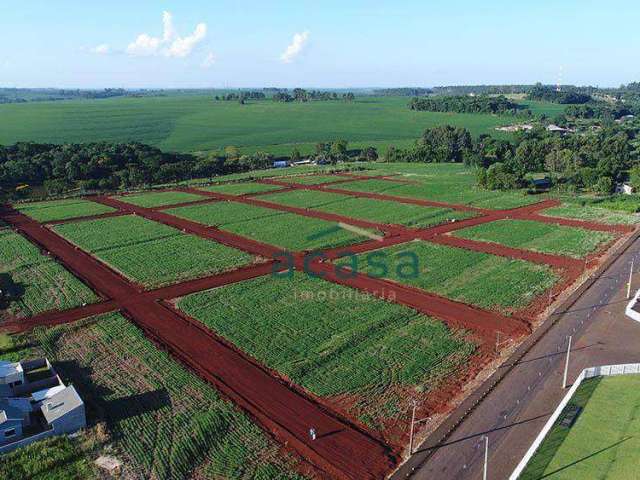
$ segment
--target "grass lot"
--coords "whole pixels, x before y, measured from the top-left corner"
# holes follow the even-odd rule
[[[422,241],[417,241],[380,250],[377,254],[385,254],[387,271],[380,270],[378,266],[368,262],[366,253],[358,256],[358,269],[373,276],[387,278],[453,299],[486,308],[497,308],[507,312],[515,308],[525,307],[532,299],[554,284],[558,278],[548,267],[473,251],[434,244]],[[374,259],[379,264],[381,258]]]
[[[99,141],[118,142],[138,141],[173,151],[221,150],[230,145],[240,147],[243,152],[262,150],[278,155],[289,155],[295,147],[304,154],[313,152],[316,143],[345,138],[353,148],[372,145],[384,150],[390,145],[406,146],[413,142],[426,128],[446,124],[467,127],[474,135],[487,134],[499,136],[494,127],[514,120],[511,116],[422,112],[411,111],[407,106],[409,97],[358,97],[353,103],[337,102],[280,103],[267,100],[240,105],[236,102],[215,102],[212,95],[169,95],[165,97],[119,98],[92,100],[71,100],[63,102],[38,102],[0,105],[0,144],[11,144],[18,141],[31,141],[47,143],[79,143]]]
[[[245,253],[211,241],[183,233],[171,227],[136,216],[123,216],[78,223],[58,225],[54,228],[58,233],[131,279],[149,287],[155,287],[224,271],[250,262],[252,257]]]
[[[85,303],[91,303],[97,300],[97,296],[84,284],[51,258],[41,254],[39,249],[22,236],[10,230],[1,230],[0,235],[0,289],[10,292],[14,300],[7,305],[0,304],[0,317],[4,307],[9,314],[20,317],[31,316],[51,310],[64,310],[79,306]]]
[[[264,192],[279,190],[284,187],[274,185],[262,184],[254,182],[245,182],[243,183],[232,183],[202,187],[201,190],[232,195],[241,195]]]
[[[169,479],[197,478],[201,479],[300,478],[291,473],[293,460],[282,454],[272,440],[230,403],[220,398],[216,390],[182,367],[152,343],[134,326],[118,314],[110,314],[97,319],[35,332],[36,338],[44,352],[54,363],[64,378],[75,385],[86,404],[89,424],[94,429],[97,422],[106,422],[107,429],[101,435],[104,444],[113,444],[116,450],[111,453],[125,461],[125,478],[146,478]],[[84,478],[71,476],[54,478]]]
[[[207,225],[217,226],[221,229],[262,242],[292,251],[311,250],[344,246],[357,242],[367,240],[367,238],[343,229],[329,233],[328,231],[337,225],[335,223],[255,206],[231,202],[215,202],[217,203],[170,209],[167,213]],[[326,231],[325,235],[314,238]]]
[[[547,209],[541,212],[542,215],[553,216],[564,218],[569,218],[611,224],[635,224],[640,222],[640,217],[632,214],[620,211],[615,211],[603,208],[587,206],[583,206],[572,204],[564,204],[560,206]]]
[[[17,210],[39,222],[47,222],[57,220],[63,220],[106,213],[116,211],[113,208],[94,202],[82,199],[67,199],[63,200],[58,200],[19,204],[13,205]]]
[[[414,181],[416,183],[406,184],[376,179],[356,181],[338,184],[336,188],[347,190],[380,193],[404,197],[458,204],[462,204],[491,209],[508,209],[539,202],[539,198],[516,191],[503,192],[478,189],[475,185],[475,175],[474,171],[460,164],[427,165],[403,164],[382,164],[382,167],[375,166],[378,175],[382,172],[395,173],[402,173],[406,175],[405,179]]]
[[[206,199],[204,197],[190,193],[182,192],[167,191],[165,192],[148,192],[136,194],[120,196],[115,198],[124,202],[132,204],[140,207],[149,208],[171,205]]]
[[[404,387],[417,386],[421,390],[429,390],[461,366],[474,349],[461,332],[453,333],[442,323],[421,315],[406,307],[372,298],[343,286],[331,284],[296,272],[291,278],[268,276],[188,296],[178,303],[179,308],[196,318],[255,358],[321,397],[357,393],[359,413],[369,422],[397,408],[400,401],[399,393]]]
[[[613,239],[613,235],[602,232],[597,232],[576,228],[524,220],[501,220],[479,225],[454,232],[454,236],[475,240],[497,243],[511,247],[527,249],[545,253],[557,254],[580,258],[594,251],[602,244]]]
[[[263,196],[261,199],[266,201],[338,214],[357,219],[386,224],[400,224],[412,227],[427,227],[443,223],[454,219],[458,220],[475,216],[471,213],[456,211],[451,209],[435,208],[362,198],[325,192],[297,190],[289,192],[279,193]]]
[[[597,378],[584,381],[569,404],[583,407],[583,411],[569,430],[558,425],[554,426],[525,470],[520,478],[524,480],[542,479],[557,480],[601,480],[625,480],[638,478],[638,452],[640,445],[640,375],[628,375],[626,376]]]

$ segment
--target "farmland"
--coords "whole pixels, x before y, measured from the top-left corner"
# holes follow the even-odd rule
[[[399,224],[412,227],[427,227],[454,220],[459,220],[472,217],[472,213],[456,211],[451,209],[428,207],[415,205],[403,204],[387,201],[353,197],[346,195],[313,191],[298,190],[291,192],[279,193],[263,196],[262,200],[293,206],[306,208],[384,224]]]
[[[294,214],[281,212],[251,205],[237,204],[230,202],[218,202],[213,204],[185,207],[169,210],[168,213],[200,223],[208,225],[214,225],[224,230],[262,242],[292,251],[309,250],[345,246],[366,238],[345,230],[329,231],[335,227],[335,223],[313,218],[309,218]],[[323,232],[323,236],[315,237]],[[233,214],[238,211],[238,215]]]
[[[395,246],[378,251],[389,260],[388,265],[394,266],[380,273],[378,265],[368,261],[366,255],[358,255],[358,269],[371,275],[391,279],[457,300],[487,308],[498,308],[507,311],[527,305],[532,299],[554,284],[557,279],[556,275],[547,267],[519,260],[514,260],[462,249],[417,241],[409,244]]]
[[[570,430],[558,424],[554,426],[525,470],[521,478],[527,480],[546,478],[553,480],[566,480],[579,478],[585,480],[605,479],[612,480],[623,480],[634,478],[637,473],[637,451],[639,447],[638,433],[640,429],[640,419],[637,414],[640,404],[640,375],[625,375],[627,376],[595,378],[584,381],[568,405],[582,406],[583,410]]]
[[[362,417],[370,421],[379,420],[384,408],[399,412],[398,393],[408,386],[419,386],[423,391],[431,389],[462,365],[475,348],[465,340],[462,332],[451,332],[442,323],[418,314],[411,309],[365,296],[358,296],[356,291],[297,273],[292,278],[271,276],[227,286],[186,297],[179,302],[179,307],[268,366],[319,396],[357,395],[356,408]]]
[[[280,454],[272,441],[230,403],[221,399],[215,390],[179,365],[145,338],[141,332],[121,316],[112,314],[91,321],[39,331],[37,335],[38,342],[48,357],[56,362],[64,375],[72,381],[89,406],[90,422],[106,421],[110,440],[115,442],[118,455],[124,456],[129,473],[137,478],[201,478],[205,479],[284,478],[298,478],[292,471],[292,463]]]
[[[241,183],[232,183],[203,187],[200,189],[207,191],[231,195],[242,195],[249,194],[272,191],[283,188],[275,185],[270,185],[253,182],[245,182]]]
[[[495,222],[487,223],[458,231],[455,235],[463,238],[503,244],[511,247],[522,248],[547,253],[565,255],[580,258],[596,250],[600,245],[613,239],[610,233],[588,231],[582,229],[525,220],[500,220]]]
[[[211,96],[189,95],[169,95],[164,97],[118,98],[95,100],[71,100],[63,102],[40,102],[0,105],[0,144],[9,144],[19,141],[33,141],[47,143],[110,141],[115,142],[137,141],[169,150],[183,152],[221,150],[230,145],[240,147],[243,152],[266,151],[277,155],[290,154],[295,147],[304,154],[313,152],[315,143],[345,138],[354,147],[375,146],[384,151],[389,145],[408,146],[428,127],[445,124],[466,127],[476,136],[484,133],[499,136],[494,127],[513,122],[513,117],[482,114],[460,114],[417,112],[408,109],[408,97],[359,97],[353,102],[278,103],[270,100],[250,102],[243,106],[235,102],[215,102]]]
[[[217,243],[186,234],[167,226],[135,216],[118,217],[56,226],[56,231],[61,235],[135,281],[149,287],[155,287],[209,274],[218,273],[251,262],[251,257],[242,252]]]
[[[610,224],[626,224],[631,225],[640,222],[640,217],[626,212],[590,206],[583,206],[575,204],[564,204],[560,206],[548,209],[542,212],[543,215],[565,218],[571,218],[580,220],[593,221]]]
[[[193,201],[202,200],[205,198],[197,195],[184,192],[179,192],[167,191],[165,192],[149,192],[115,197],[119,200],[141,207],[150,208],[190,202]]]
[[[64,310],[97,300],[96,295],[87,287],[59,264],[49,257],[42,255],[38,249],[26,239],[10,230],[0,230],[0,290],[7,292],[11,295],[8,307],[8,313],[19,317],[32,316],[50,310]]]
[[[19,204],[15,205],[15,208],[35,220],[41,222],[48,222],[56,220],[63,220],[112,212],[115,210],[105,205],[82,199],[68,199],[64,200],[59,200]]]

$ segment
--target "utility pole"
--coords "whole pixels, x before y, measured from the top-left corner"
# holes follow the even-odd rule
[[[409,445],[410,455],[414,454],[413,453],[414,430],[415,420],[416,411],[417,405],[417,401],[413,399],[412,404],[412,415],[410,429],[410,441]]]
[[[489,441],[488,436],[484,436],[485,444],[484,462],[483,475],[483,480],[487,480],[488,476],[488,457]]]
[[[570,354],[572,342],[572,336],[568,336],[568,346],[565,364],[565,366],[563,378],[563,383],[562,388],[565,389],[567,385],[568,369],[569,368]]]
[[[632,279],[634,264],[634,259],[632,258],[630,270],[629,277],[627,292],[627,299],[629,299],[631,294],[631,289]]]

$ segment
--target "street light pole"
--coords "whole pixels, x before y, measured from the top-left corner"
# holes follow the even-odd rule
[[[634,259],[632,259],[631,266],[630,270],[629,277],[627,292],[627,299],[629,299],[631,294],[631,287],[632,279],[634,264]]]
[[[488,436],[484,436],[485,444],[484,464],[483,473],[483,480],[487,480],[488,474],[488,456],[489,442]]]
[[[414,400],[412,403],[412,416],[410,428],[410,442],[409,446],[410,454],[411,456],[413,453],[414,430],[415,420],[416,410],[417,406],[417,402]]]
[[[567,385],[568,369],[569,368],[570,354],[572,342],[572,336],[569,336],[567,353],[566,357],[564,373],[563,378],[563,383],[562,388],[565,389]]]

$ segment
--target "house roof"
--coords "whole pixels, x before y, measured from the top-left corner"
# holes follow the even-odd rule
[[[0,379],[5,378],[11,375],[22,373],[23,369],[20,363],[13,363],[4,361],[0,361]]]
[[[23,416],[22,412],[18,409],[12,406],[5,402],[0,401],[0,424],[4,423],[10,420],[22,420]]]
[[[84,404],[82,400],[73,386],[69,386],[53,395],[45,401],[41,408],[43,414],[48,423],[51,423]]]
[[[59,392],[63,391],[66,387],[63,385],[59,385],[54,387],[34,392],[31,396],[34,401],[39,402],[44,400],[50,398]]]

